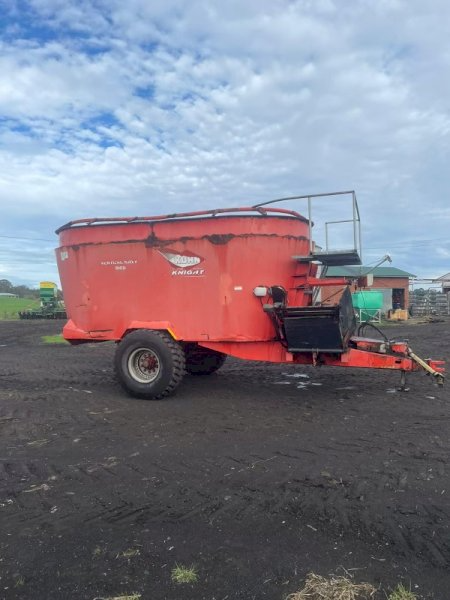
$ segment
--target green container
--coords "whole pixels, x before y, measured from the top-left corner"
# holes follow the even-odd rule
[[[361,321],[371,320],[376,315],[377,311],[383,309],[383,293],[379,291],[362,291],[360,292],[356,292],[352,294],[352,300],[353,306],[357,311]]]

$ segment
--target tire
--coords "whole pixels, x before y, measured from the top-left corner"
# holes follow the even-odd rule
[[[186,363],[186,371],[193,375],[208,375],[217,371],[225,362],[227,355],[216,351],[199,346],[194,343],[185,344],[184,350]]]
[[[185,358],[183,348],[165,332],[154,330],[136,330],[125,336],[119,344],[116,351],[114,363],[116,376],[121,386],[133,397],[151,400],[159,400],[173,393],[182,380],[185,372]]]

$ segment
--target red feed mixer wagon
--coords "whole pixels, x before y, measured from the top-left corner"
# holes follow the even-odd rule
[[[359,337],[347,279],[322,277],[329,265],[360,264],[360,221],[355,192],[334,193],[283,199],[254,206],[136,218],[97,218],[72,221],[58,229],[60,244],[56,254],[69,320],[63,330],[65,339],[72,343],[116,341],[115,370],[121,384],[131,396],[158,400],[172,393],[180,383],[186,371],[193,374],[209,374],[221,367],[228,355],[243,359],[284,363],[400,370],[405,385],[405,372],[424,370],[442,384],[444,368],[442,361],[423,360],[414,354],[405,341]],[[352,218],[325,224],[327,246],[322,250],[312,240],[311,206],[317,197],[346,196],[352,201]],[[353,247],[348,250],[329,250],[328,245],[328,226],[333,223],[350,223],[353,228]],[[320,304],[320,289],[328,285],[341,285],[345,290],[339,302],[333,306]],[[276,201],[306,199],[308,218],[294,211],[271,206]]]

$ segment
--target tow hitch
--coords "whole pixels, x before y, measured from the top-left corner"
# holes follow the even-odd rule
[[[350,339],[358,349],[373,353],[380,355],[378,363],[378,368],[399,368],[401,371],[400,391],[408,391],[409,389],[406,385],[406,373],[423,369],[428,375],[432,375],[439,386],[443,386],[445,379],[445,361],[429,359],[423,359],[413,352],[409,346],[407,340],[400,341],[383,339],[383,340],[354,337]],[[388,357],[396,357],[393,364],[389,361]]]
[[[382,331],[370,322],[361,324],[358,329],[358,333],[362,332],[367,326],[376,331],[382,336],[383,340],[358,337],[350,338],[356,348],[370,352],[385,355],[386,361],[380,358],[378,368],[399,368],[401,372],[400,391],[407,391],[410,389],[406,385],[406,373],[423,369],[428,375],[432,375],[437,385],[443,386],[445,379],[445,361],[439,360],[434,360],[430,358],[424,360],[414,353],[408,344],[408,340],[389,340]],[[397,357],[394,361],[393,366],[389,361],[388,356]]]
[[[445,362],[443,361],[429,359],[423,360],[418,356],[408,347],[408,354],[413,361],[425,370],[428,374],[433,376],[439,386],[443,386],[445,378],[444,371],[445,373]]]

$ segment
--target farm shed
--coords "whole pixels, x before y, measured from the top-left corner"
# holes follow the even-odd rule
[[[410,273],[394,267],[377,267],[375,268],[367,266],[355,267],[346,266],[344,267],[329,267],[326,272],[325,277],[339,277],[362,278],[369,274],[373,277],[373,282],[371,286],[367,287],[359,287],[356,281],[350,285],[350,289],[352,293],[362,289],[382,291],[384,300],[383,305],[383,311],[385,313],[394,308],[403,309],[407,309],[409,305],[409,289],[410,281],[417,276]],[[325,304],[333,304],[339,299],[343,292],[343,287],[330,286],[322,289],[322,302]]]
[[[446,294],[450,293],[450,272],[446,274],[434,280],[433,279],[433,283],[438,283],[442,285],[442,293]]]

